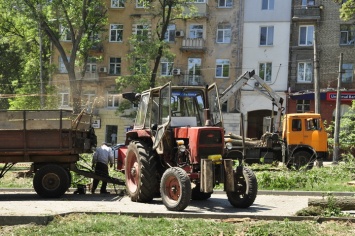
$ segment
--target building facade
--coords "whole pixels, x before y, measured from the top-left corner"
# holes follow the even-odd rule
[[[288,83],[288,71],[289,49],[290,36],[291,0],[245,0],[244,16],[243,49],[243,71],[250,71],[255,70],[255,73],[261,77],[277,94],[285,99]],[[273,112],[272,102],[266,98],[254,89],[255,86],[259,86],[259,84],[252,80],[242,88],[240,103],[240,112],[246,116],[244,127],[247,127],[246,133],[248,137],[260,138],[262,134],[270,128],[270,118]]]
[[[346,22],[341,20],[339,16],[339,11],[342,3],[335,3],[334,1],[320,0],[293,0],[290,58],[289,83],[290,93],[287,112],[315,112],[315,104],[314,83],[318,76],[320,91],[320,112],[323,118],[328,124],[334,120],[336,105],[336,93],[339,77],[341,81],[341,114],[344,114],[349,108],[355,97],[354,72],[354,56],[355,51],[354,47],[355,35],[354,20]],[[341,63],[342,73],[339,75],[340,56],[341,52],[343,55],[343,62]]]
[[[243,12],[241,7],[244,1],[234,0],[222,0],[214,1],[200,0],[190,4],[195,6],[196,11],[192,19],[173,21],[169,27],[165,39],[169,44],[171,52],[175,54],[175,58],[172,62],[162,57],[158,75],[162,82],[171,82],[177,85],[207,85],[216,82],[222,90],[228,87],[231,82],[241,73],[242,61],[242,16]],[[130,74],[127,55],[132,49],[129,43],[129,38],[134,34],[153,34],[157,21],[141,1],[104,0],[107,7],[108,23],[104,33],[96,36],[101,38],[101,43],[92,48],[90,52],[91,56],[88,63],[84,80],[82,82],[82,105],[94,114],[94,125],[99,142],[103,141],[119,143],[124,142],[125,133],[134,122],[134,118],[124,118],[121,114],[117,114],[116,110],[123,99],[121,95],[117,94],[115,80],[118,76]],[[67,73],[59,55],[54,51],[52,58],[53,63],[58,65],[58,70],[53,79],[53,84],[57,87],[61,101],[60,108],[70,108],[70,94]],[[227,124],[227,130],[233,132],[240,129],[233,119],[235,113],[229,115],[229,111],[236,111],[236,102],[234,98],[223,105]],[[69,49],[72,44],[64,37],[61,42]],[[125,112],[129,114],[135,107]],[[116,140],[111,139],[117,134]]]

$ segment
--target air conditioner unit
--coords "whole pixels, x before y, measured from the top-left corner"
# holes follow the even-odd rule
[[[180,75],[181,74],[181,70],[176,68],[174,70],[173,68],[172,74],[175,75]]]
[[[106,73],[107,71],[107,67],[102,67],[98,70],[102,73]]]
[[[184,31],[180,30],[181,31],[175,31],[175,37],[184,37]]]

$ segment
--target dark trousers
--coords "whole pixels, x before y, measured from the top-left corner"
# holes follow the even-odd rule
[[[102,176],[108,177],[109,176],[108,167],[106,164],[99,162],[97,162],[95,168],[95,174]],[[92,190],[91,190],[93,193],[96,189],[98,185],[100,180],[96,179],[93,180]],[[107,182],[102,181],[102,183],[101,187],[100,192],[106,192]]]

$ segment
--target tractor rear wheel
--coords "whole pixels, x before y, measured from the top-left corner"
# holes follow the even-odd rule
[[[138,141],[133,141],[128,145],[125,161],[125,176],[127,192],[130,197],[132,201],[139,202],[148,202],[152,200],[158,186],[156,174],[156,162],[154,158],[150,154],[147,146],[144,142]]]
[[[33,181],[33,185],[35,190],[39,196],[46,198],[56,198],[62,196],[67,190],[70,185],[70,181],[69,172],[62,167],[58,165],[54,164],[49,164],[40,168],[35,174]]]
[[[254,202],[256,198],[257,194],[257,180],[255,174],[249,168],[243,167],[243,169],[242,173],[238,173],[234,169],[234,184],[235,190],[232,192],[227,192],[228,199],[231,204],[235,207],[240,208],[247,208],[251,206]]]
[[[175,167],[173,167],[166,170],[163,175],[161,181],[160,185],[160,189],[162,200],[167,209],[171,211],[181,211],[185,209],[188,205],[190,201],[191,197],[191,183],[189,178],[185,170]]]

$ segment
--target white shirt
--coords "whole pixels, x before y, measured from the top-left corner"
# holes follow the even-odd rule
[[[102,146],[97,148],[96,151],[93,156],[93,163],[99,162],[103,163],[107,165],[110,163],[111,164],[113,164],[114,160],[113,153],[111,148],[104,144]]]

